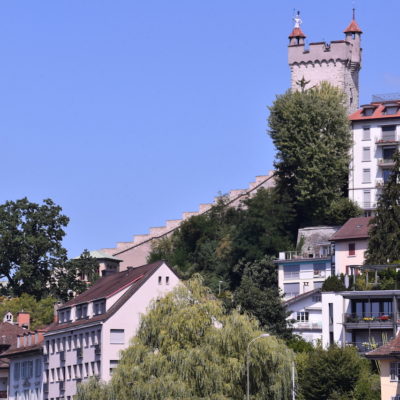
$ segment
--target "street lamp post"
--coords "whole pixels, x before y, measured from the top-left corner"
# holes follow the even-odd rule
[[[255,338],[250,341],[247,347],[247,400],[251,399],[250,398],[250,377],[249,373],[250,365],[250,347],[252,343],[261,338],[269,337],[270,335],[267,333],[265,333]]]

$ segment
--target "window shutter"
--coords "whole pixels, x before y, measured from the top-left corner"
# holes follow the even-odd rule
[[[124,344],[124,330],[122,329],[111,329],[110,332],[110,344]]]

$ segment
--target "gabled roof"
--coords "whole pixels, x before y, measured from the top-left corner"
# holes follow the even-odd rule
[[[0,347],[16,345],[17,341],[17,336],[24,333],[28,332],[27,330],[17,325],[14,325],[7,322],[0,322]]]
[[[322,291],[321,290],[320,288],[317,288],[310,291],[303,293],[288,300],[283,303],[287,306],[296,302],[304,299],[308,297],[318,293]]]
[[[359,26],[357,22],[353,19],[346,29],[345,28],[344,33],[362,33],[362,31]]]
[[[163,264],[163,261],[159,261],[154,263],[123,271],[114,273],[98,279],[89,289],[63,305],[61,309],[76,305],[77,304],[90,302],[98,299],[107,298],[126,288],[134,283],[139,281],[143,278],[147,278],[151,272]]]
[[[369,223],[373,217],[357,217],[349,219],[331,238],[331,241],[335,241],[355,239],[366,239],[370,236],[368,235],[369,229]]]
[[[73,322],[61,323],[55,322],[48,327],[48,332],[52,332],[87,324],[99,323],[106,320],[116,313],[123,305],[153,274],[157,269],[165,263],[164,261],[157,261],[157,262],[110,275],[99,279],[93,286],[83,293],[64,305],[63,308],[100,299],[109,297],[128,287],[128,290],[103,314],[97,315],[90,318],[77,320]]]
[[[365,354],[366,358],[377,359],[386,358],[395,357],[393,356],[399,357],[400,355],[400,335],[397,335],[396,337],[385,344],[376,349]]]
[[[306,36],[301,29],[302,28],[294,28],[292,32],[289,36],[290,39],[293,38],[299,37],[304,38],[306,38]]]

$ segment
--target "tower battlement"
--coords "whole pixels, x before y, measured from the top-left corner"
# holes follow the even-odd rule
[[[353,20],[344,32],[345,36],[344,40],[336,40],[329,43],[325,42],[320,42],[310,43],[306,48],[305,41],[305,35],[299,26],[302,22],[298,13],[295,19],[295,26],[289,38],[288,57],[288,61],[291,72],[291,86],[292,90],[300,90],[299,82],[302,80],[308,82],[306,89],[318,85],[324,80],[343,90],[346,95],[348,112],[353,113],[358,109],[359,103],[359,71],[361,68],[361,36],[362,32],[355,20],[353,15]]]

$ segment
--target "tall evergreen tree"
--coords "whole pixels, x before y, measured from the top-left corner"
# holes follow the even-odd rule
[[[295,208],[299,225],[303,226],[324,223],[331,223],[336,221],[326,221],[326,213],[333,202],[346,195],[348,178],[349,150],[351,143],[350,129],[344,104],[344,94],[338,89],[324,82],[320,86],[307,90],[293,92],[289,91],[283,95],[278,96],[270,110],[269,123],[270,135],[277,150],[275,166],[277,179],[277,190],[282,195],[288,195]]]
[[[370,235],[368,246],[366,261],[367,264],[388,264],[400,261],[400,154],[398,151],[394,156],[395,165],[393,169],[378,201],[376,214],[371,222]]]

